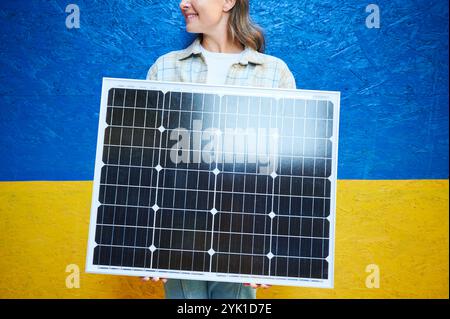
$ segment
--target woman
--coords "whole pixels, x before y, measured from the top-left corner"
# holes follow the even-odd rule
[[[263,54],[265,41],[262,33],[258,27],[252,23],[249,14],[249,0],[181,0],[180,7],[185,18],[187,31],[191,33],[198,33],[199,37],[186,49],[170,52],[158,58],[148,71],[147,80],[204,83],[279,88],[296,88],[295,79],[286,64],[279,58]],[[262,287],[267,289],[268,285],[231,283],[170,279],[163,279],[166,298],[197,299],[219,298],[224,299],[252,299],[257,298],[255,288]],[[150,277],[144,277],[143,281],[148,281]],[[152,278],[153,282],[160,278]]]

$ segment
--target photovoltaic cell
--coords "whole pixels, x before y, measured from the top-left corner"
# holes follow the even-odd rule
[[[271,89],[116,79],[104,79],[102,96],[86,271],[96,273],[239,282],[249,282],[286,285],[328,287],[333,285],[334,228],[339,111],[339,92]]]

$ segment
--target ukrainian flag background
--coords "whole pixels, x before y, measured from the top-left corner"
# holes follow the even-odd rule
[[[335,289],[311,289],[291,287],[276,287],[258,291],[258,298],[449,298],[448,147],[448,0],[377,0],[380,16],[380,28],[368,28],[366,24],[368,2],[317,0],[252,0],[251,15],[266,31],[267,53],[282,58],[289,66],[296,78],[298,89],[341,90],[341,103],[336,226]],[[75,12],[66,0],[30,1],[2,0],[0,7],[0,298],[163,298],[162,284],[140,283],[139,278],[84,274],[102,76],[144,79],[149,67],[160,54],[186,47],[194,38],[184,31],[184,21],[178,9],[178,1],[76,1],[80,19],[79,28],[71,28]],[[79,268],[79,288],[70,286],[75,274]]]

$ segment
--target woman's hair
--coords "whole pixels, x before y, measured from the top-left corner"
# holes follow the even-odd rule
[[[265,47],[265,40],[263,32],[261,28],[254,23],[249,15],[249,0],[236,0],[234,7],[230,10],[230,14],[228,24],[228,31],[232,41],[238,40],[242,45],[247,46],[259,52],[264,53]]]
[[[259,52],[264,53],[265,47],[265,40],[264,36],[263,31],[258,25],[253,22],[249,14],[249,0],[236,0],[234,7],[230,10],[230,14],[228,22],[228,32],[232,42],[239,41],[242,45],[247,46]],[[201,32],[199,36],[202,41],[203,35]]]

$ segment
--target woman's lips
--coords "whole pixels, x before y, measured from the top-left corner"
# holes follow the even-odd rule
[[[188,14],[187,16],[186,14],[186,19],[189,21],[191,21],[197,18],[199,16],[196,14]]]

